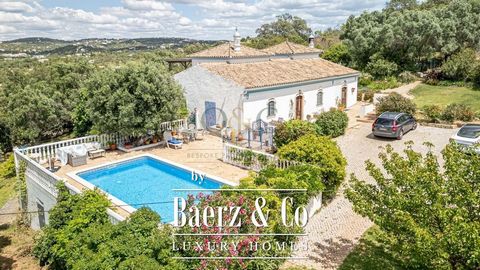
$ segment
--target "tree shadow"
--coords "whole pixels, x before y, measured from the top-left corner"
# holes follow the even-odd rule
[[[354,247],[354,243],[350,240],[343,238],[338,239],[330,239],[324,244],[318,243],[314,243],[315,250],[314,251],[314,255],[310,255],[309,258],[321,264],[327,268],[335,268],[340,265],[342,261],[350,252]]]
[[[12,269],[15,262],[15,260],[11,258],[0,255],[0,269],[3,270]],[[0,235],[0,254],[2,253],[3,249],[4,248],[12,244],[11,238],[6,236]]]
[[[383,236],[378,229],[374,228],[375,229],[370,229],[364,234],[356,247],[345,259],[339,268],[341,270],[359,269],[386,270],[395,270],[404,269],[402,266],[402,262],[397,258],[401,257],[399,252],[392,249],[392,248],[389,244],[382,240]]]

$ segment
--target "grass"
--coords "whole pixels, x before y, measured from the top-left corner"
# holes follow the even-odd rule
[[[16,182],[15,171],[14,165],[13,156],[9,156],[4,162],[0,162],[0,208],[2,208],[7,201],[15,195]]]
[[[15,194],[15,185],[16,179],[17,178],[14,177],[10,178],[0,178],[0,208],[2,208],[7,201],[12,198]]]
[[[436,104],[444,107],[452,103],[466,104],[472,108],[475,112],[480,112],[480,90],[474,90],[470,88],[465,87],[447,86],[435,86],[431,85],[421,84],[414,89],[409,92],[415,97],[413,101],[417,104],[420,108],[426,105],[432,105]]]
[[[396,259],[393,252],[386,245],[381,243],[379,240],[385,237],[379,228],[374,226],[364,233],[359,243],[351,253],[347,257],[339,268],[341,270],[361,269],[370,270],[396,270],[405,269],[401,267],[401,262]]]

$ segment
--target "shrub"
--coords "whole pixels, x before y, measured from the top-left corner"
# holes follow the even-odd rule
[[[427,105],[423,107],[423,113],[427,118],[429,122],[437,122],[441,119],[442,115],[442,107],[438,105]]]
[[[374,81],[367,86],[367,88],[371,90],[376,91],[394,88],[398,87],[400,85],[396,79],[395,77],[390,77],[382,80]]]
[[[281,123],[276,127],[274,136],[274,140],[276,147],[280,147],[290,142],[295,140],[304,135],[316,133],[316,125],[307,121],[299,120],[290,120],[283,123]]]
[[[139,209],[126,220],[114,225],[110,222],[107,212],[109,202],[100,192],[91,190],[74,195],[70,194],[64,185],[58,185],[59,193],[58,202],[50,212],[49,224],[44,228],[33,249],[33,254],[38,258],[42,264],[49,264],[50,269],[140,269],[134,265],[144,264],[142,269],[183,269],[183,263],[172,258],[177,254],[172,249],[173,239],[171,226],[157,227],[160,220],[159,215],[151,210],[143,207]]]
[[[424,82],[427,84],[433,85],[437,85],[439,81],[440,80],[444,77],[443,76],[441,69],[430,69],[426,71],[424,78]]]
[[[376,113],[379,114],[389,111],[392,112],[401,112],[408,113],[414,115],[416,111],[416,106],[413,101],[395,92],[392,92],[387,96],[379,98],[378,103],[376,107]]]
[[[346,161],[336,143],[336,142],[328,137],[311,134],[300,137],[299,139],[281,147],[278,151],[278,156],[282,159],[293,160],[319,166],[322,172],[324,183],[326,187],[324,194],[325,198],[331,198],[335,195],[338,188],[344,179],[346,174]]]
[[[372,75],[368,73],[362,73],[359,79],[358,87],[366,86],[370,84],[374,81],[374,79]]]
[[[0,178],[11,178],[15,176],[16,174],[14,158],[14,155],[12,154],[2,163],[0,163]],[[1,181],[0,184],[1,186]]]
[[[442,65],[441,69],[443,73],[447,79],[456,80],[467,80],[470,76],[472,70],[474,69],[475,63],[474,59],[476,58],[475,51],[468,48],[461,51],[454,55],[450,58]]]
[[[368,64],[366,65],[365,70],[371,74],[376,78],[384,78],[390,76],[391,76],[396,73],[398,68],[397,64],[389,61],[382,58],[376,57],[374,56]]]
[[[456,120],[464,121],[467,122],[472,121],[475,117],[475,113],[471,108],[464,104],[460,104],[452,103],[446,107],[442,114],[441,119],[445,121],[452,122]]]
[[[477,64],[473,70],[472,69],[471,79],[474,85],[474,87],[479,88],[480,88],[480,61],[477,61]]]
[[[400,73],[398,77],[401,82],[404,83],[409,83],[413,82],[418,79],[417,78],[412,72],[408,71],[403,71],[405,72]]]
[[[335,109],[322,113],[317,116],[317,120],[315,122],[317,133],[318,135],[336,137],[345,134],[345,130],[348,125],[348,117],[346,113]]]
[[[365,90],[359,90],[357,93],[357,99],[358,101],[362,101],[362,94],[363,96],[363,101],[368,102],[373,102],[373,98],[375,93],[378,93],[378,91],[369,89]]]

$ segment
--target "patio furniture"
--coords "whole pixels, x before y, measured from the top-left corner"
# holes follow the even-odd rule
[[[174,138],[173,137],[170,131],[166,131],[163,133],[163,137],[165,141],[167,147],[172,147],[175,149],[177,149],[182,148],[183,142],[180,141]]]
[[[69,153],[68,156],[68,164],[72,166],[73,167],[79,166],[87,164],[87,155],[81,155],[77,156],[71,153]]]
[[[93,143],[86,143],[85,146],[87,150],[88,156],[91,160],[92,159],[99,157],[102,157],[106,155],[106,151],[102,148],[100,143],[96,142],[91,142]]]

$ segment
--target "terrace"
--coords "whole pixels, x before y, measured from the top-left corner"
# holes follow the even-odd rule
[[[27,209],[31,211],[38,211],[38,209],[46,209],[44,214],[48,219],[48,211],[56,202],[57,191],[55,185],[62,180],[71,191],[77,193],[90,188],[71,177],[72,173],[89,169],[134,157],[147,154],[187,167],[195,171],[227,180],[231,183],[238,184],[240,179],[248,176],[248,170],[223,162],[225,147],[220,137],[206,134],[199,140],[195,140],[188,143],[184,143],[181,149],[175,149],[166,147],[165,143],[161,142],[147,148],[135,151],[107,150],[104,156],[93,158],[87,158],[86,164],[74,167],[68,164],[62,165],[56,158],[60,148],[96,142],[107,148],[108,142],[115,142],[120,146],[124,140],[123,136],[115,135],[95,135],[20,149],[15,149],[16,164],[18,169],[21,161],[26,165],[25,170],[28,196]],[[109,211],[113,222],[122,220],[130,214],[124,208],[114,206]],[[162,123],[159,131],[172,130],[177,128],[186,127],[186,120],[178,120],[170,122]],[[32,224],[33,228],[44,226],[40,220],[37,224]],[[52,170],[48,160],[55,160]],[[40,203],[42,207],[38,207]]]

